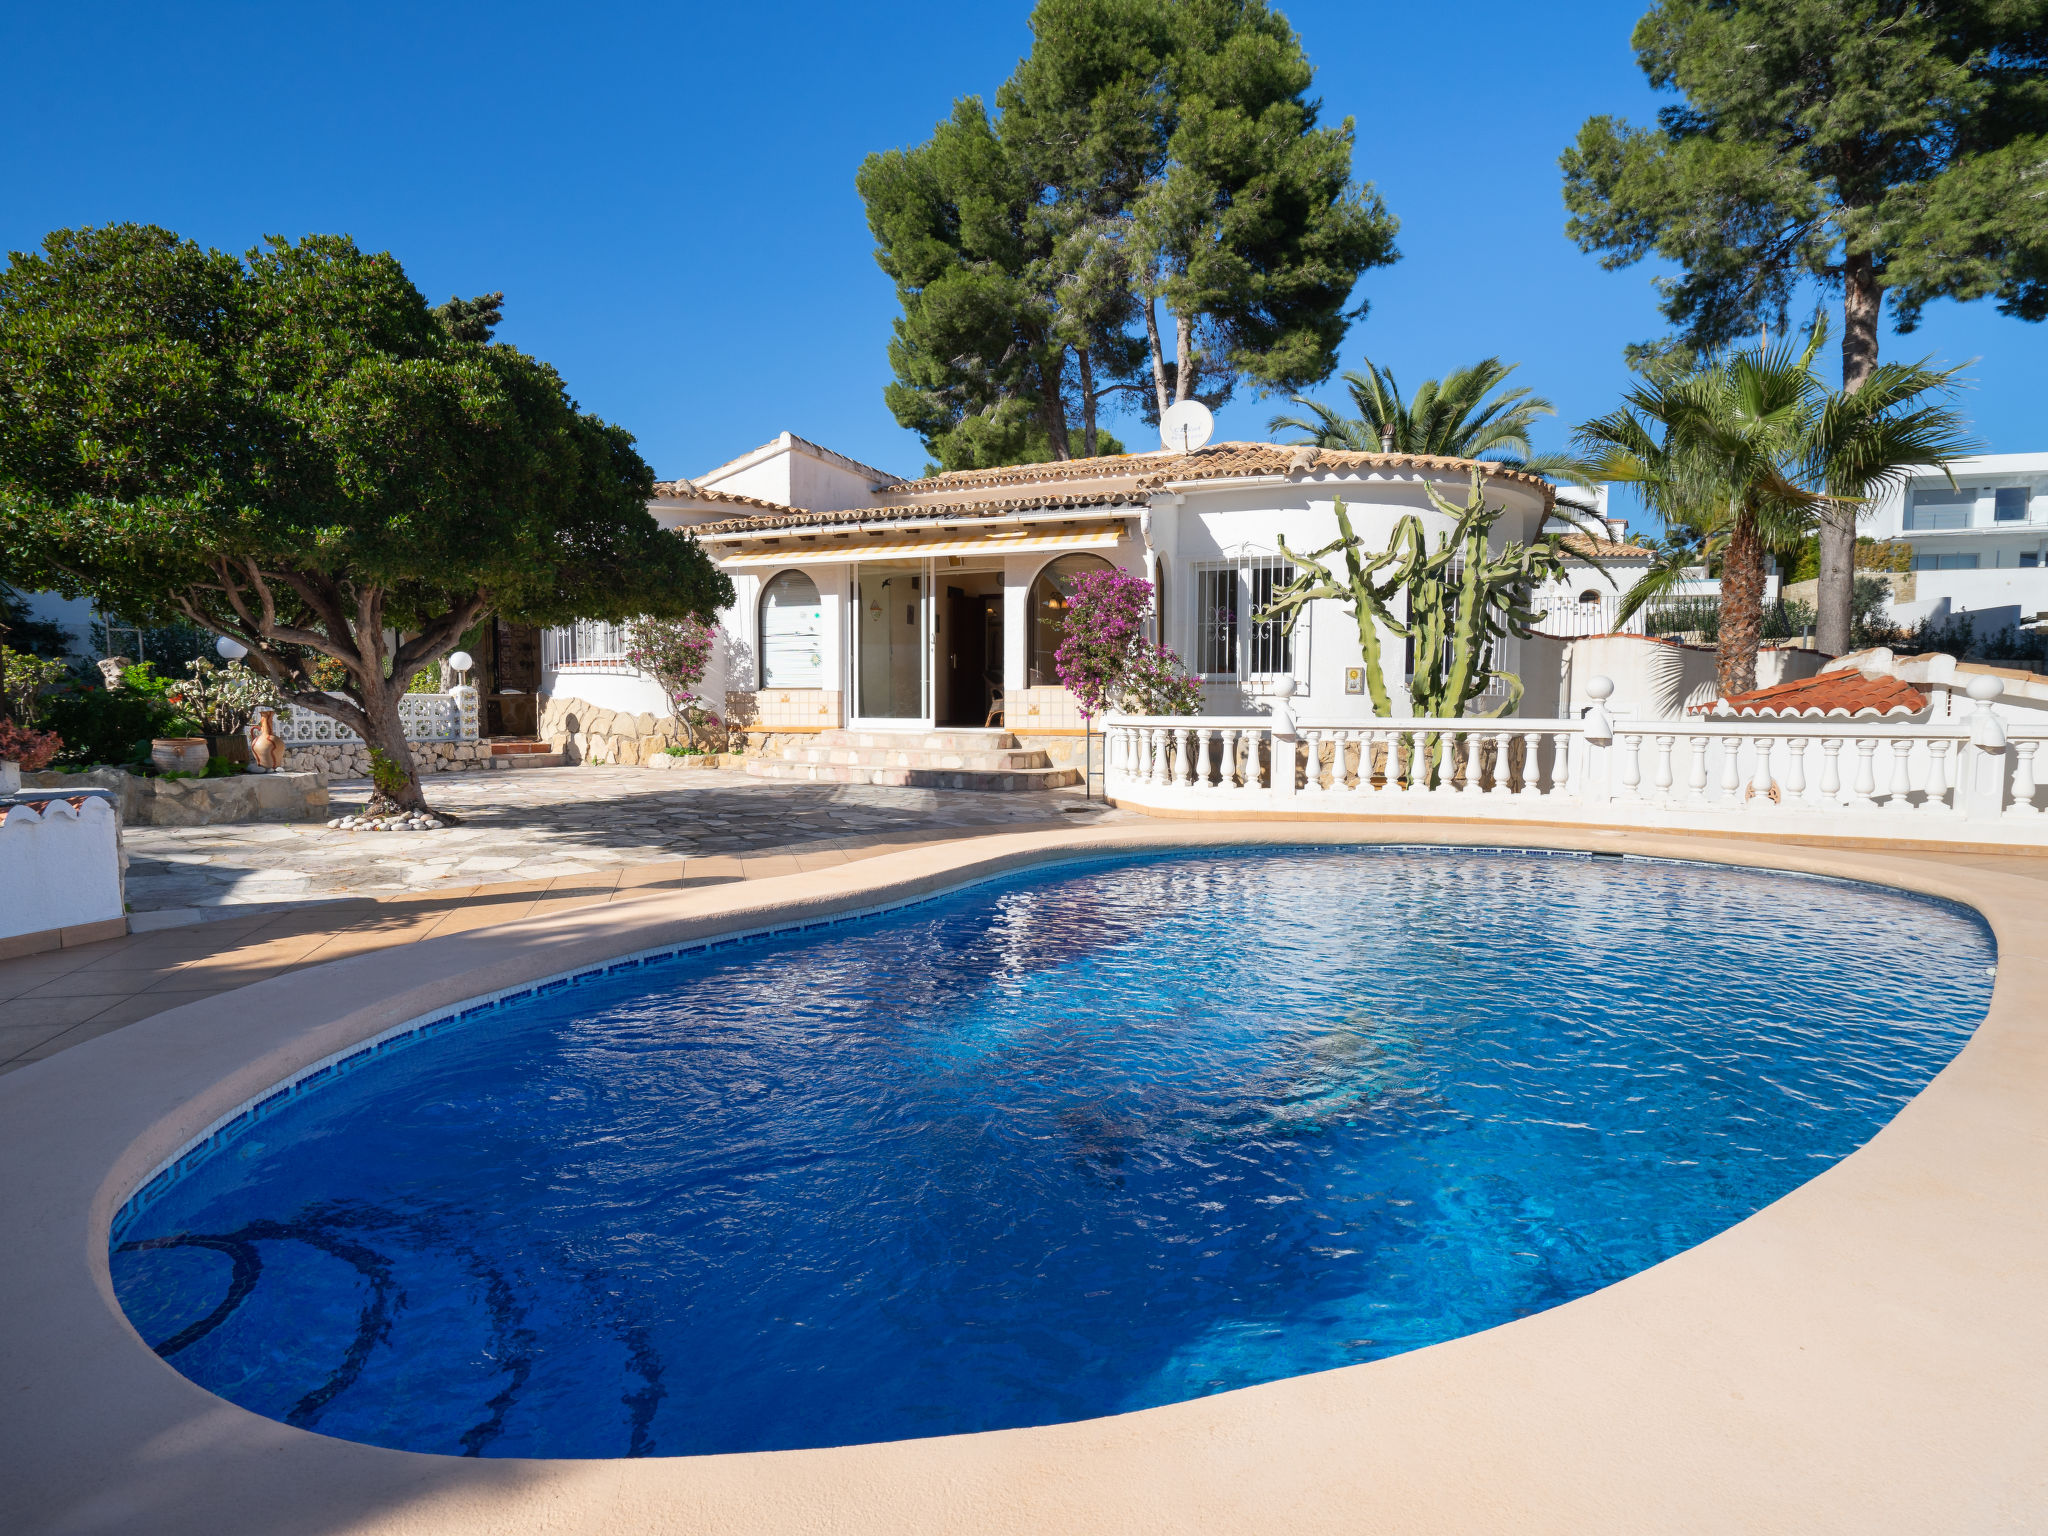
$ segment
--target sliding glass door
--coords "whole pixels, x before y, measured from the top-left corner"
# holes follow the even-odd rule
[[[853,578],[854,716],[857,723],[913,725],[930,722],[930,586],[924,560],[856,565]]]

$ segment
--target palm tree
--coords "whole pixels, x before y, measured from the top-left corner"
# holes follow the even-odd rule
[[[1800,354],[1785,344],[1740,352],[1664,380],[1645,380],[1625,394],[1623,408],[1586,424],[1576,435],[1598,478],[1636,484],[1670,529],[1692,529],[1704,551],[1718,550],[1722,584],[1716,683],[1724,697],[1754,688],[1767,546],[1784,546],[1799,537],[1824,498],[1797,483],[1823,392],[1810,367],[1825,334],[1818,326]],[[1675,580],[1676,560],[1661,561],[1623,601],[1628,612],[1649,595],[1644,585]]]
[[[1816,645],[1838,656],[1850,648],[1853,621],[1855,524],[1859,511],[1877,496],[1903,482],[1912,467],[1939,466],[1954,487],[1948,461],[1979,449],[1968,437],[1963,416],[1944,398],[1952,395],[1959,369],[1933,370],[1925,364],[1886,363],[1875,366],[1853,393],[1830,391],[1811,430],[1804,466],[1806,480],[1828,498],[1817,514],[1820,556]]]
[[[1689,566],[1718,563],[1722,582],[1718,680],[1723,696],[1755,687],[1755,652],[1762,622],[1763,556],[1786,552],[1815,527],[1846,516],[1853,528],[1854,509],[1919,465],[1938,464],[1969,450],[1959,412],[1931,396],[1950,392],[1956,372],[1914,364],[1881,364],[1853,394],[1830,389],[1813,373],[1812,361],[1827,335],[1819,321],[1797,357],[1789,343],[1740,351],[1637,386],[1625,396],[1623,409],[1581,427],[1578,437],[1598,477],[1638,484],[1668,529],[1663,553],[1622,599],[1620,621],[1679,581]],[[1822,625],[1820,648],[1839,655],[1850,646],[1846,617],[1832,636]]]
[[[1438,380],[1424,380],[1411,400],[1404,400],[1393,374],[1365,358],[1366,372],[1349,371],[1341,376],[1359,415],[1347,418],[1336,408],[1298,395],[1289,398],[1310,413],[1309,417],[1275,416],[1269,423],[1269,432],[1294,431],[1304,434],[1295,443],[1337,449],[1479,460],[1588,485],[1583,463],[1567,454],[1535,454],[1528,435],[1540,418],[1557,414],[1553,403],[1521,387],[1488,399],[1518,366],[1490,357]]]

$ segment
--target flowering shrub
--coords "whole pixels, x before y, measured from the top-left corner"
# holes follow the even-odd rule
[[[1117,569],[1080,572],[1072,578],[1063,636],[1055,654],[1055,670],[1061,684],[1072,693],[1083,716],[1089,719],[1117,708],[1133,714],[1192,715],[1201,711],[1201,690],[1172,651],[1145,636],[1145,621],[1152,608],[1152,584]]]
[[[653,677],[669,702],[676,718],[682,721],[691,749],[704,750],[711,734],[721,729],[724,722],[707,707],[699,691],[713,654],[717,629],[692,616],[677,620],[641,618],[627,627],[626,656],[633,666]]]
[[[63,739],[54,732],[43,732],[18,726],[10,719],[0,718],[0,761],[16,762],[25,771],[41,771],[63,746]]]
[[[204,658],[188,662],[189,680],[170,682],[164,691],[167,701],[205,726],[209,734],[230,735],[244,730],[259,708],[285,709],[286,700],[273,684],[237,660],[222,667]]]

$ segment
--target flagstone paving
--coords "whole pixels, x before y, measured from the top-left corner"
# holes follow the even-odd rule
[[[774,781],[723,771],[657,773],[635,768],[568,767],[485,775],[449,775],[428,780],[429,803],[460,818],[460,826],[429,832],[353,832],[312,824],[240,824],[186,828],[142,827],[126,829],[128,903],[132,913],[211,920],[249,906],[381,896],[397,892],[549,880],[669,861],[787,853],[908,832],[957,833],[1059,819],[1087,821],[1131,815],[1088,803],[1078,791],[992,793]],[[368,798],[368,782],[347,780],[332,787],[334,815],[360,810]]]

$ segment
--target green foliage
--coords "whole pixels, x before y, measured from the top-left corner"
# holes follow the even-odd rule
[[[1911,570],[1912,548],[1904,541],[1880,540],[1859,535],[1855,542],[1854,567],[1856,571],[1878,571],[1905,573]],[[1787,583],[1818,579],[1820,567],[1819,537],[1811,534],[1800,541],[1782,578]],[[1863,578],[1857,577],[1855,591],[1862,591]]]
[[[1539,584],[1562,574],[1567,558],[1557,536],[1547,536],[1530,545],[1510,541],[1496,554],[1489,549],[1491,533],[1505,509],[1485,503],[1483,469],[1473,469],[1466,504],[1454,506],[1429,489],[1430,500],[1455,522],[1430,550],[1417,515],[1403,514],[1383,551],[1366,552],[1341,500],[1336,503],[1339,539],[1310,554],[1295,553],[1281,539],[1280,549],[1301,573],[1254,617],[1259,622],[1284,621],[1290,634],[1308,602],[1327,598],[1347,604],[1355,619],[1368,690],[1376,715],[1391,716],[1393,706],[1383,673],[1381,628],[1413,642],[1415,664],[1409,690],[1412,715],[1460,719],[1497,677],[1507,682],[1508,698],[1492,713],[1509,714],[1524,693],[1520,677],[1494,670],[1495,641],[1507,635],[1527,637],[1541,617],[1526,606],[1529,596]],[[1341,582],[1324,562],[1341,551],[1347,574]],[[1406,617],[1394,613],[1395,597],[1405,596]]]
[[[200,722],[208,734],[227,735],[243,731],[261,708],[284,709],[286,700],[276,687],[238,661],[223,665],[204,658],[187,663],[188,679],[169,683],[165,697],[189,716]]]
[[[1683,268],[1682,276],[1659,280],[1665,312],[1692,347],[1714,349],[1769,322],[1782,332],[1795,286],[1807,277],[1845,291],[1844,382],[1852,388],[1876,357],[1876,316],[1889,292],[1899,330],[1911,330],[1929,299],[1996,297],[2003,312],[2034,321],[2048,314],[2048,229],[2033,191],[2048,142],[2048,35],[2038,5],[1978,0],[1658,0],[1633,30],[1637,59],[1653,86],[1683,95],[1648,129],[1605,116],[1589,119],[1562,160],[1571,236],[1613,270],[1654,254]]]
[[[165,685],[146,665],[128,668],[123,676],[127,685],[117,692],[79,680],[53,690],[45,700],[42,722],[62,736],[65,744],[57,759],[63,767],[86,767],[102,764],[138,764],[148,761],[153,737],[200,735],[199,723],[186,716],[168,699]]]
[[[1791,555],[1808,532],[1919,464],[1941,462],[1961,446],[1960,421],[1947,405],[1925,399],[1948,391],[1954,373],[1901,364],[1880,364],[1855,394],[1827,389],[1812,371],[1826,329],[1818,324],[1801,351],[1785,344],[1743,350],[1703,363],[1689,372],[1644,380],[1626,393],[1621,409],[1583,425],[1577,437],[1598,478],[1637,485],[1666,526],[1666,543],[1651,567],[1623,596],[1616,622],[1673,590],[1696,565],[1717,566],[1721,582],[1719,685],[1725,697],[1755,687],[1755,652],[1763,620],[1764,558],[1769,549]],[[1818,627],[1824,649],[1828,594],[1823,587]]]
[[[578,409],[553,369],[509,346],[472,339],[496,311],[495,298],[433,313],[390,254],[366,254],[340,235],[270,241],[240,259],[144,225],[56,232],[0,273],[0,545],[21,577],[153,624],[183,620],[250,646],[249,664],[311,707],[397,752],[395,695],[489,613],[528,623],[716,611],[732,590],[692,540],[661,531],[644,509],[653,476],[624,431]],[[311,654],[340,665],[348,699],[328,698],[307,674]],[[393,650],[387,628],[411,636]]]
[[[95,618],[89,629],[90,644],[98,656],[121,656],[175,669],[195,660],[213,658],[216,654],[217,635],[190,622],[177,621],[161,624],[123,624],[117,621],[111,626]]]
[[[0,718],[11,719],[24,728],[36,726],[41,716],[43,699],[69,679],[72,670],[64,661],[27,654],[7,646],[0,646]]]
[[[373,747],[370,751],[371,778],[377,795],[394,800],[413,781],[410,767],[379,748]]]
[[[1306,93],[1312,73],[1287,23],[1257,0],[1043,0],[1033,12],[1034,48],[999,93],[994,118],[978,98],[963,98],[924,145],[868,156],[857,178],[882,267],[896,284],[903,314],[895,326],[886,403],[945,469],[1122,452],[1097,419],[1121,398],[1154,419],[1173,397],[1221,402],[1242,377],[1261,387],[1294,388],[1327,377],[1350,316],[1344,307],[1360,272],[1392,260],[1394,223],[1373,193],[1350,183],[1351,127],[1321,128]],[[1165,303],[1176,332],[1176,360],[1167,362],[1155,306]]]
[[[1349,418],[1326,404],[1298,396],[1290,398],[1311,413],[1308,418],[1279,415],[1269,421],[1270,432],[1290,430],[1305,434],[1294,441],[1327,448],[1486,460],[1507,467],[1588,484],[1581,463],[1567,455],[1534,453],[1529,435],[1540,418],[1556,415],[1554,404],[1524,387],[1493,395],[1517,366],[1491,356],[1439,380],[1425,379],[1411,400],[1404,400],[1392,372],[1366,360],[1366,372],[1347,371],[1342,377],[1358,415]]]

